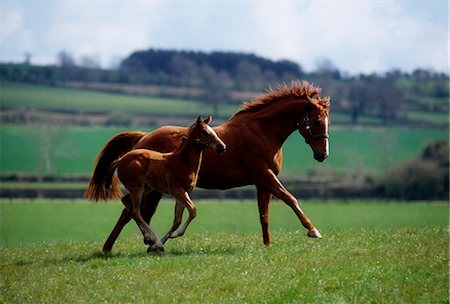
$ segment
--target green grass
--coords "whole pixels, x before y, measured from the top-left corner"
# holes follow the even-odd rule
[[[50,149],[54,152],[53,161],[53,173],[60,174],[89,174],[97,155],[105,143],[115,135],[128,130],[117,127],[81,127],[59,128],[47,129],[43,127],[28,126],[3,125],[0,131],[0,156],[1,172],[21,172],[30,173],[43,172],[44,164],[44,152],[46,148],[45,139],[47,137],[59,138],[52,141],[53,147]]]
[[[107,203],[93,204],[82,201],[46,200],[29,201],[25,200],[13,200],[11,204],[6,200],[0,201],[1,231],[0,246],[30,245],[45,242],[95,240],[104,240],[109,233],[119,216],[123,208],[120,203]],[[405,203],[387,203],[381,204],[374,202],[353,201],[346,203],[332,201],[324,203],[316,200],[308,200],[302,204],[302,208],[326,237],[330,229],[356,228],[387,229],[410,227],[446,227],[448,223],[448,208],[447,204]],[[256,202],[251,201],[235,202],[200,201],[196,204],[198,209],[198,216],[189,228],[188,233],[207,233],[260,234],[260,226]],[[272,231],[300,231],[306,235],[293,212],[285,205],[276,200],[270,206],[271,217],[270,222]],[[172,223],[174,203],[170,200],[165,200],[160,205],[151,226],[160,234],[166,231]],[[132,223],[127,226],[127,230],[124,235],[140,235],[136,225]]]
[[[186,100],[170,98],[133,96],[121,94],[108,93],[77,89],[61,88],[41,85],[7,82],[1,82],[0,106],[3,108],[18,108],[42,110],[59,110],[81,112],[117,112],[163,114],[178,115],[176,114],[189,115],[210,114],[212,111],[212,106],[202,101],[194,100]]]
[[[418,111],[414,111],[410,110],[412,111],[405,111],[406,116],[410,119],[417,121],[426,121],[434,123],[444,124],[449,123],[449,113],[443,112],[439,113],[431,112]]]
[[[262,247],[257,220],[257,204],[198,202],[199,214],[184,237],[166,243],[166,253],[159,255],[147,255],[140,236],[130,235],[120,238],[109,259],[100,252],[102,240],[77,240],[0,248],[0,303],[96,303],[100,302],[131,303],[448,303],[448,204],[367,203],[361,202],[339,203],[335,202],[321,203],[308,201],[304,205],[305,212],[322,228],[324,238],[320,240],[307,238],[297,222],[295,227],[284,226],[292,213],[288,207],[277,204],[271,206],[271,219],[274,244],[269,248]],[[31,235],[40,235],[39,226],[51,224],[54,235],[58,234],[73,237],[69,227],[73,225],[84,226],[80,235],[95,235],[98,229],[94,223],[101,217],[113,222],[121,206],[114,204],[92,204],[42,201],[30,203],[1,203],[2,224],[9,218],[15,221],[14,230],[24,229]],[[158,211],[158,217],[162,218],[166,211],[171,218],[172,204],[164,203]],[[57,217],[65,219],[65,229],[61,224]],[[217,221],[213,220],[219,213],[222,218]],[[110,231],[111,222],[106,229],[102,234]]]
[[[449,135],[448,130],[420,129],[386,128],[346,128],[331,129],[329,142],[330,146],[330,156],[324,163],[318,163],[313,160],[311,148],[302,141],[297,132],[290,136],[283,147],[284,157],[284,163],[283,172],[287,175],[294,175],[299,172],[304,172],[310,169],[329,170],[335,170],[348,173],[368,171],[378,173],[390,166],[402,162],[418,157],[425,145],[436,140],[448,140]]]
[[[297,132],[291,135],[283,147],[284,155],[283,175],[292,176],[305,173],[308,169],[330,169],[345,172],[365,171],[380,172],[390,165],[417,157],[425,144],[435,140],[448,138],[448,130],[415,129],[411,130],[398,128],[384,129],[361,129],[339,128],[330,130],[330,157],[323,163],[317,163],[313,158],[311,149]],[[128,130],[117,127],[75,127],[54,129],[48,130],[44,128],[9,125],[3,125],[0,129],[0,172],[42,172],[44,163],[45,133],[60,139],[55,141],[52,149],[54,153],[53,173],[60,174],[90,174],[93,162],[102,147],[111,137],[120,132]]]

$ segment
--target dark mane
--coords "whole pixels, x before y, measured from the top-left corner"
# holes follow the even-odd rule
[[[253,112],[258,111],[268,105],[283,99],[290,97],[305,97],[316,98],[313,103],[321,108],[327,112],[329,108],[329,98],[325,98],[321,99],[320,96],[321,88],[313,85],[306,81],[295,80],[297,81],[292,81],[290,85],[284,83],[280,85],[275,89],[269,88],[267,91],[267,93],[249,102],[244,102],[239,110],[234,114],[236,115],[247,112]]]

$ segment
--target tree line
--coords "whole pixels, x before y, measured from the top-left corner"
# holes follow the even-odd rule
[[[124,59],[113,69],[102,69],[97,58],[83,57],[78,61],[69,53],[62,51],[57,55],[57,65],[38,66],[30,64],[29,59],[22,64],[0,64],[1,79],[6,80],[53,84],[63,84],[71,81],[113,83],[125,84],[170,86],[201,89],[204,93],[201,98],[217,107],[222,103],[242,100],[233,100],[232,91],[251,92],[260,92],[270,87],[276,87],[279,83],[288,82],[294,79],[305,79],[322,87],[324,94],[332,96],[333,101],[332,106],[334,112],[342,112],[350,115],[352,123],[358,123],[362,117],[375,117],[385,123],[400,120],[399,114],[403,110],[437,113],[448,112],[449,78],[447,74],[424,69],[417,69],[410,73],[394,70],[381,74],[373,74],[347,75],[335,67],[330,60],[322,60],[315,71],[306,73],[299,64],[288,60],[275,61],[252,54],[227,52],[202,52],[151,49],[134,52]]]

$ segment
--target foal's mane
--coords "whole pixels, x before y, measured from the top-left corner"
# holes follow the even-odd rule
[[[285,83],[281,84],[275,89],[269,88],[265,94],[249,102],[244,102],[239,110],[234,114],[237,115],[243,113],[258,111],[269,105],[289,97],[293,97],[306,98],[313,104],[322,110],[328,112],[330,103],[329,98],[320,98],[321,88],[313,85],[306,81],[295,80],[289,85]]]

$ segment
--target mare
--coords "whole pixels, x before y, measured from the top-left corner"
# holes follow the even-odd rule
[[[199,116],[196,121],[189,129],[186,137],[182,138],[181,143],[173,152],[163,153],[147,149],[133,149],[118,159],[112,162],[105,176],[111,185],[107,190],[97,194],[87,191],[86,197],[97,196],[101,199],[120,198],[121,194],[118,181],[119,179],[128,191],[131,198],[131,203],[128,207],[131,217],[136,221],[144,236],[144,243],[151,245],[148,251],[164,251],[164,244],[168,238],[175,238],[184,234],[189,224],[196,217],[196,208],[188,193],[193,190],[197,182],[198,174],[202,161],[203,150],[209,147],[221,155],[227,147],[208,124],[212,119],[210,115],[205,121]],[[162,239],[154,232],[140,214],[142,198],[151,191],[172,195],[176,200],[174,221],[172,226]],[[188,208],[189,216],[182,228],[176,232],[182,221],[182,214],[185,208]],[[118,178],[113,174],[117,170]]]
[[[282,167],[282,146],[285,141],[294,131],[298,130],[312,150],[315,159],[322,163],[329,155],[328,133],[330,97],[320,97],[321,89],[305,81],[297,81],[287,84],[283,84],[274,89],[269,89],[266,93],[250,102],[244,103],[240,110],[222,124],[213,128],[223,141],[227,143],[227,152],[220,157],[208,150],[204,152],[203,163],[200,169],[197,186],[208,189],[227,189],[247,185],[255,185],[257,190],[257,198],[264,245],[270,245],[271,241],[269,230],[269,203],[273,195],[285,202],[294,212],[302,224],[308,231],[307,235],[320,239],[321,235],[300,207],[297,200],[283,185],[277,177]],[[95,194],[88,197],[97,201],[103,192],[109,188],[110,184],[105,175],[110,163],[131,149],[147,148],[163,152],[168,152],[174,150],[182,137],[188,133],[188,128],[176,126],[164,126],[151,132],[126,132],[116,135],[104,146],[97,159],[88,190]],[[150,221],[162,196],[161,192],[153,191],[144,197],[141,207],[141,212],[146,222]],[[126,207],[103,247],[103,252],[109,252],[122,229],[131,220],[131,214]],[[130,206],[130,196],[126,195],[121,199],[125,206]]]

